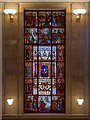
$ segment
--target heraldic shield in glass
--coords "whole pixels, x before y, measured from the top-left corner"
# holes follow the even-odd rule
[[[65,38],[65,34],[66,12],[65,10],[24,10],[24,69],[25,67],[24,74],[24,113],[65,113]]]

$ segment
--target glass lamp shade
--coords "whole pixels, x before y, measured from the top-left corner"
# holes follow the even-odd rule
[[[78,105],[82,105],[84,101],[84,99],[80,98],[78,100],[77,98]]]
[[[72,12],[77,15],[80,14],[85,14],[86,13],[86,9],[76,9]]]
[[[4,12],[6,14],[12,14],[12,15],[16,14],[17,11],[14,9],[5,9]]]
[[[7,101],[8,105],[12,105],[14,101],[12,98],[11,98],[7,99]]]

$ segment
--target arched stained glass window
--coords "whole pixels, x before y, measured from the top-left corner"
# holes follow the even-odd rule
[[[24,59],[24,66],[25,70],[24,79],[24,112],[27,113],[65,113],[65,27],[66,19],[65,21],[66,15],[65,10],[25,10],[24,13],[24,52],[25,50]]]

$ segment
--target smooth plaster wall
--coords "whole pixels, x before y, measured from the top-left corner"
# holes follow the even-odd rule
[[[68,116],[66,115],[74,116],[72,115],[79,116],[84,116],[88,115],[88,38],[88,13],[82,16],[81,17],[80,22],[76,22],[76,15],[72,14],[73,9],[77,8],[77,7],[81,8],[83,7],[87,9],[88,12],[88,3],[55,3],[57,4],[51,3],[4,3],[3,8],[3,10],[7,8],[14,8],[18,11],[17,12],[14,16],[14,21],[10,23],[8,15],[3,14],[3,65],[3,116],[8,116],[12,115],[17,116],[28,116],[23,114],[23,104],[23,99],[24,91],[23,93],[24,83],[24,33],[24,24],[23,17],[24,13],[23,12],[25,8],[29,8],[33,9],[34,8],[38,9],[43,8],[65,8],[66,10],[66,114],[64,115],[59,115],[59,114],[56,116]],[[76,99],[78,98],[80,97],[84,98],[85,102],[82,106],[78,106]],[[8,106],[7,101],[6,103],[7,98],[10,98],[11,96],[14,100],[14,104],[12,106]],[[51,115],[52,117],[52,114],[48,114],[49,116]]]

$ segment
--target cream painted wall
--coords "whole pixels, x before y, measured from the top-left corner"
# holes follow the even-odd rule
[[[59,117],[64,116],[64,117],[68,115],[69,116],[87,116],[88,114],[88,35],[88,12],[87,14],[82,16],[80,22],[76,22],[76,16],[71,11],[77,7],[81,8],[83,7],[87,9],[88,11],[88,3],[55,3],[57,4],[51,3],[4,3],[3,8],[3,9],[8,8],[14,8],[17,10],[17,14],[14,16],[14,20],[11,24],[7,15],[3,14],[3,116],[11,115],[20,116],[26,116],[23,112],[23,98],[24,92],[23,94],[24,76],[24,68],[23,64],[24,60],[24,54],[23,49],[24,45],[24,35],[23,22],[24,24],[23,17],[24,13],[23,12],[25,8],[34,8],[38,9],[43,8],[65,8],[66,10],[66,114],[64,115],[57,115]],[[83,105],[82,106],[78,106],[76,99],[78,98],[81,97],[85,99],[85,101]],[[5,101],[10,97],[11,97],[15,100],[13,105],[12,106],[8,106],[7,102]],[[48,114],[50,116],[54,116],[55,118],[56,114]],[[34,115],[34,117],[39,116],[38,114]],[[33,115],[34,114],[30,115],[33,116]]]

